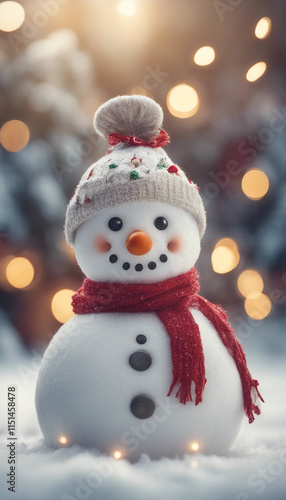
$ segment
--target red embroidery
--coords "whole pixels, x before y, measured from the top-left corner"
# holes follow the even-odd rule
[[[161,128],[159,134],[154,138],[148,141],[145,141],[135,136],[127,136],[117,133],[113,133],[106,137],[110,146],[114,146],[121,142],[124,143],[128,143],[129,145],[142,146],[146,146],[154,148],[162,147],[169,143],[170,139],[168,134]]]
[[[179,175],[178,173],[178,169],[179,170],[177,166],[173,165],[171,165],[167,170],[170,174],[174,174]]]
[[[93,167],[89,174],[87,179],[88,179],[92,176],[94,168],[93,170]]]

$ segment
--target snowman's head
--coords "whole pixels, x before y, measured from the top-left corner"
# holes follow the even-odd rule
[[[161,107],[151,99],[143,96],[120,96],[110,100],[99,108],[95,116],[95,128],[101,135],[105,136],[111,146],[106,155],[93,164],[82,176],[67,209],[65,228],[66,239],[75,250],[79,265],[86,276],[95,281],[157,282],[187,272],[196,262],[200,249],[200,241],[206,228],[206,216],[199,190],[194,182],[189,181],[182,169],[172,161],[163,148],[169,141],[169,135],[161,128],[163,116]]]
[[[196,219],[189,213],[182,208],[159,202],[135,202],[106,209],[83,223],[76,231],[74,246],[77,260],[84,274],[93,281],[103,281],[141,283],[151,283],[165,280],[188,271],[193,267],[200,253],[200,237]]]

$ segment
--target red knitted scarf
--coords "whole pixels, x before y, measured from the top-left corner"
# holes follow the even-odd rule
[[[263,401],[258,389],[258,380],[253,380],[248,369],[244,352],[232,328],[229,324],[226,313],[218,306],[211,303],[197,293],[200,287],[197,277],[197,272],[194,268],[186,273],[159,283],[145,284],[128,284],[105,282],[94,282],[85,277],[83,285],[73,297],[72,302],[73,309],[76,314],[103,313],[112,312],[156,312],[165,327],[170,338],[170,342],[173,371],[173,380],[167,396],[170,396],[175,386],[179,387],[176,394],[182,404],[192,400],[191,391],[191,383],[195,383],[195,405],[199,404],[202,400],[203,393],[206,382],[204,355],[199,328],[192,315],[190,307],[200,310],[216,329],[222,341],[234,360],[241,379],[244,403],[244,409],[250,424],[254,419],[254,414],[261,414],[257,404],[258,397]]]

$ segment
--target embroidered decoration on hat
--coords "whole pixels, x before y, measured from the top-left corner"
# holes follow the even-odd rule
[[[177,166],[173,165],[171,165],[167,170],[170,174],[174,174],[179,175],[179,170]]]

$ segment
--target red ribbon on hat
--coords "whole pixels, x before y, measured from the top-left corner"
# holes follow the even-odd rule
[[[128,136],[117,133],[113,133],[107,136],[107,140],[110,146],[114,146],[121,142],[124,143],[128,143],[129,145],[140,146],[147,146],[153,148],[163,147],[170,142],[170,138],[166,131],[161,128],[159,134],[154,138],[150,140],[145,141],[135,136]]]

